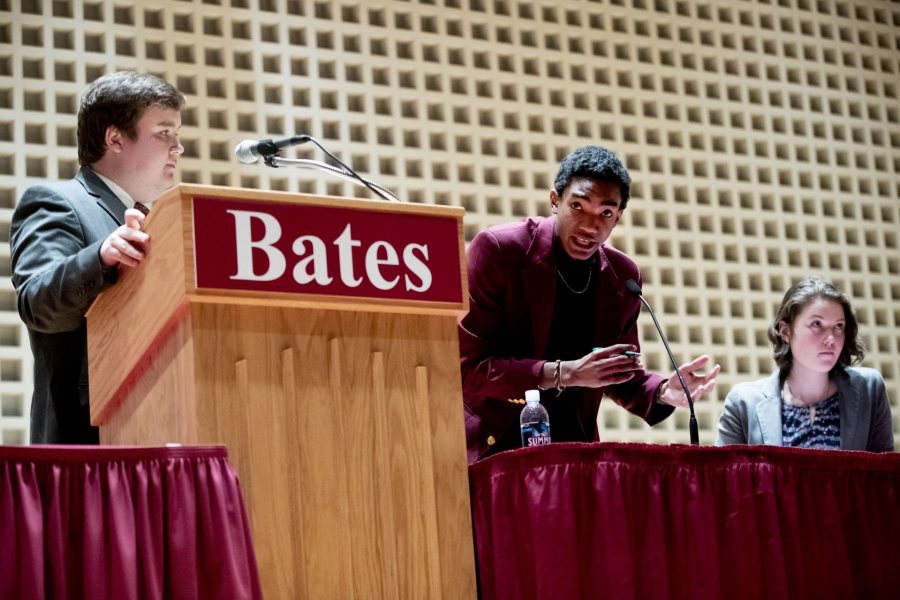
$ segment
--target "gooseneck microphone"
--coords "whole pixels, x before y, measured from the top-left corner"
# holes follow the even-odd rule
[[[662,329],[652,308],[643,296],[641,288],[633,279],[629,279],[626,283],[626,287],[629,292],[640,300],[649,312],[670,359],[670,361],[677,375],[687,399],[690,414],[689,425],[691,445],[699,445],[699,433],[698,426],[694,410],[694,404],[689,389],[684,380],[680,370],[672,352],[667,339]]]
[[[283,164],[311,168],[333,174],[357,184],[362,185],[384,200],[399,202],[399,198],[391,191],[361,176],[353,169],[327,150],[317,139],[310,135],[304,134],[298,134],[291,137],[274,140],[269,139],[260,141],[246,140],[241,142],[235,147],[234,154],[241,163],[250,164],[255,163],[262,157],[267,167],[277,168]],[[282,157],[278,154],[280,149],[303,144],[307,142],[311,142],[336,164],[330,164],[314,160],[302,158],[291,159]]]
[[[306,142],[310,140],[310,136],[302,134],[276,140],[268,139],[259,141],[247,140],[241,141],[235,148],[234,153],[240,163],[250,164],[255,163],[260,158],[266,159],[275,155],[280,149],[295,146]]]

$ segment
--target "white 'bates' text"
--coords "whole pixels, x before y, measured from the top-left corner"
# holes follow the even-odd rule
[[[282,228],[276,217],[264,212],[236,210],[227,210],[234,216],[237,257],[237,271],[230,279],[250,281],[272,281],[281,278],[287,270],[288,260],[284,253],[274,245],[282,238]],[[429,258],[427,244],[408,243],[400,253],[388,241],[375,241],[364,250],[364,275],[372,285],[381,290],[392,290],[400,281],[400,271],[396,267],[402,267],[403,282],[407,291],[425,292],[432,286],[432,274],[427,264]],[[319,237],[312,235],[301,235],[292,242],[291,250],[297,258],[292,270],[293,279],[302,286],[313,282],[324,287],[333,282],[328,266],[328,245]],[[363,244],[352,236],[351,225],[347,224],[341,234],[331,242],[337,251],[340,281],[347,287],[355,288],[365,280],[354,272],[354,252]],[[254,256],[266,255],[268,268],[259,272],[255,269]],[[258,220],[263,226],[263,235],[258,239],[252,239],[252,220]]]

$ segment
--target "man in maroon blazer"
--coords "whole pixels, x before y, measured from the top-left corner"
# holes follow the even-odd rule
[[[611,151],[595,146],[578,149],[562,161],[550,194],[552,217],[535,217],[481,231],[472,241],[467,252],[470,310],[458,323],[469,464],[495,452],[520,447],[519,416],[525,389],[541,389],[541,402],[548,409],[553,442],[598,440],[597,415],[603,394],[652,425],[666,418],[676,407],[688,404],[674,373],[667,377],[645,371],[639,357],[623,354],[640,350],[636,323],[641,302],[624,288],[629,278],[641,284],[640,270],[628,256],[605,243],[623,214],[629,198],[630,178],[622,162]],[[714,387],[718,364],[707,374],[695,373],[709,361],[706,355],[681,366],[693,398],[698,398]]]

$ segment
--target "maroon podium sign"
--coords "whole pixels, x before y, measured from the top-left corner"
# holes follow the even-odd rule
[[[460,278],[445,275],[461,271],[458,220],[448,216],[376,211],[364,209],[278,202],[252,201],[197,196],[193,198],[195,270],[197,288],[311,294],[428,302],[459,302],[463,299]]]

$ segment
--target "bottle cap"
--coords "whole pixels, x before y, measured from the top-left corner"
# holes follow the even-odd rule
[[[534,404],[539,403],[540,399],[540,394],[539,390],[527,390],[525,393],[525,399],[527,404]]]

